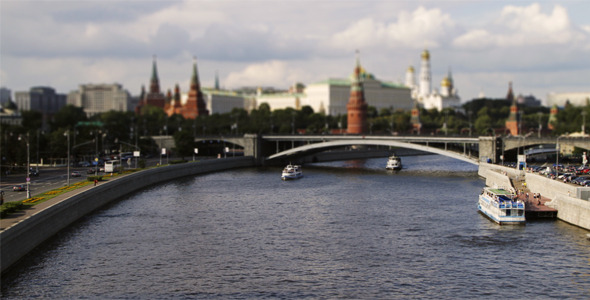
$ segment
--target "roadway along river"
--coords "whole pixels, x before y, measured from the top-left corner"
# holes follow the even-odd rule
[[[28,256],[26,261],[2,278],[1,298],[87,298],[96,299],[147,298],[159,299],[198,298],[226,299],[231,298],[345,298],[380,299],[401,298],[565,298],[588,299],[590,295],[590,241],[585,239],[586,231],[560,221],[529,222],[525,227],[499,227],[476,212],[476,201],[484,181],[478,177],[474,166],[439,156],[402,157],[405,169],[397,173],[384,171],[386,158],[303,166],[305,177],[296,181],[282,182],[279,168],[249,169],[210,174],[161,185],[137,193],[87,217],[69,228]]]

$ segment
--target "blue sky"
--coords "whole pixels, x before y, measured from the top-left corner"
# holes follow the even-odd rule
[[[363,67],[381,80],[403,83],[406,69],[412,64],[419,73],[420,54],[425,47],[431,52],[433,86],[438,88],[443,78],[451,69],[455,85],[463,102],[475,98],[481,92],[492,98],[505,97],[510,80],[516,94],[533,95],[544,100],[548,92],[590,92],[590,1],[575,1],[402,1],[357,0],[251,1],[158,0],[128,1],[103,0],[69,1],[48,0],[44,1],[0,0],[0,84],[14,91],[22,91],[38,85],[54,86],[59,93],[67,93],[86,83],[120,83],[134,95],[138,95],[142,84],[149,86],[152,57],[156,54],[161,87],[165,91],[178,83],[183,91],[188,90],[193,58],[197,57],[201,81],[204,86],[213,86],[216,71],[223,87],[264,86],[286,88],[296,82],[307,84],[331,78],[343,78],[352,73],[357,48]]]

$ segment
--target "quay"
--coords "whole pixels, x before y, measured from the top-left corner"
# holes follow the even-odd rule
[[[524,191],[518,196],[526,202],[525,214],[532,219],[539,218],[555,218],[590,231],[590,187],[583,187],[554,180],[538,174],[499,165],[488,163],[480,163],[478,171],[479,176],[485,178],[487,186]],[[541,194],[540,201],[532,198],[533,193]],[[529,198],[527,202],[526,195],[527,191],[529,194]]]
[[[525,203],[525,216],[527,220],[536,219],[553,219],[557,218],[558,211],[554,208],[546,205],[553,200],[546,197],[541,194],[539,198],[538,198],[533,195],[540,194],[530,190],[527,186],[525,181],[518,177],[511,179],[513,186],[520,191],[517,197]]]

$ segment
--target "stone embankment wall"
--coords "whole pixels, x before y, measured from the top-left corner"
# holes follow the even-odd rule
[[[590,230],[590,199],[587,198],[590,193],[590,188],[586,187],[580,187],[572,184],[568,184],[536,174],[530,173],[526,173],[526,180],[528,188],[532,191],[539,193],[543,196],[553,200],[545,204],[558,210],[557,217],[562,220],[586,229]]]
[[[255,161],[253,157],[239,157],[173,165],[150,169],[135,173],[129,174],[108,182],[102,182],[97,186],[77,194],[46,209],[16,224],[0,233],[1,249],[1,271],[3,272],[33,249],[52,236],[85,215],[105,205],[126,195],[155,184],[176,179],[212,172],[245,167],[255,167]]]
[[[590,192],[590,188],[568,184],[533,173],[516,170],[517,169],[492,164],[480,163],[478,174],[482,177],[486,178],[486,185],[491,187],[495,186],[500,187],[512,187],[510,179],[515,179],[519,177],[525,181],[529,190],[535,193],[539,193],[544,197],[552,199],[547,205],[558,210],[557,218],[577,226],[590,230]]]
[[[510,168],[492,164],[484,163],[480,163],[478,170],[478,175],[486,179],[486,185],[492,187],[507,188],[513,188],[510,178],[515,178],[519,175],[518,171],[513,168]]]

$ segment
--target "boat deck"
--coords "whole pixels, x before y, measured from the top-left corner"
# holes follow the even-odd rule
[[[552,199],[545,197],[542,194],[540,199],[535,199],[532,192],[524,185],[522,181],[513,181],[514,186],[520,188],[522,192],[518,197],[525,202],[525,215],[527,219],[546,218],[556,218],[558,210],[545,205],[546,202],[550,202]],[[526,194],[528,193],[528,200]]]

